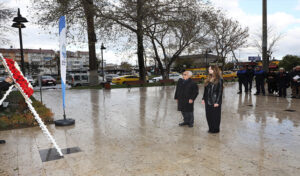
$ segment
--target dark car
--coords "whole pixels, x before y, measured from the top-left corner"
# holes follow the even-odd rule
[[[46,85],[54,85],[55,86],[56,85],[56,81],[53,77],[49,76],[43,76],[42,75],[41,80],[43,86]]]

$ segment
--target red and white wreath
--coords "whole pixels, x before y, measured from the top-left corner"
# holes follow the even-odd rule
[[[30,98],[32,95],[34,91],[32,86],[22,73],[19,66],[18,65],[15,61],[11,59],[3,58],[2,54],[0,52],[0,58],[5,68],[9,73],[10,77],[13,79],[15,84],[10,86],[0,101],[0,106],[2,103],[6,98],[12,90],[14,86],[15,87],[20,91],[25,99],[25,101],[27,104],[35,119],[38,123],[43,132],[53,144],[60,156],[64,156],[60,148],[47,128],[44,123],[39,116],[32,104],[32,102]]]
[[[20,68],[17,63],[13,60],[12,59],[4,58],[3,61],[3,63],[6,68],[14,80],[15,84],[18,84],[23,91],[27,96],[29,98],[34,92],[33,88],[29,81],[24,76],[20,70]]]

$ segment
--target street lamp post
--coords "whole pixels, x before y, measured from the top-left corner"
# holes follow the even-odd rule
[[[104,46],[102,42],[101,47],[101,52],[102,64],[101,62],[102,66],[102,70],[103,80],[104,83],[104,65],[103,54],[103,50],[107,48],[105,47]]]
[[[212,53],[213,52],[209,49],[206,49],[205,52],[206,66],[206,73],[208,73],[208,60],[207,62],[208,57],[208,53]]]
[[[21,60],[21,69],[24,75],[27,75],[25,74],[24,59],[23,51],[22,34],[21,29],[26,27],[24,26],[26,25],[22,24],[28,22],[26,18],[22,17],[20,13],[20,9],[18,7],[18,12],[17,17],[14,17],[12,27],[20,29],[19,30],[19,36],[20,44]]]

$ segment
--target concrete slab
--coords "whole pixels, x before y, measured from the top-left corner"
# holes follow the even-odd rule
[[[181,115],[176,109],[176,103],[173,98],[175,86],[161,87],[102,90],[67,90],[66,103],[67,107],[66,112],[68,118],[72,118],[76,120],[75,126],[63,127],[48,126],[49,130],[53,135],[61,148],[79,147],[83,152],[68,154],[62,159],[42,163],[38,150],[47,149],[53,147],[45,137],[39,127],[5,131],[0,131],[0,139],[5,139],[7,143],[0,146],[0,175],[48,175],[63,176],[67,175],[96,176],[169,176],[228,175],[233,176],[238,175],[293,175],[298,176],[300,172],[300,154],[299,150],[300,140],[300,108],[300,99],[281,98],[270,96],[255,96],[251,94],[245,94],[237,95],[237,83],[229,83],[225,85],[222,111],[221,133],[217,134],[209,134],[205,117],[205,111],[201,101],[204,86],[199,84],[200,94],[195,104],[195,124],[193,128],[177,126],[182,119]],[[61,90],[44,90],[43,95],[43,102],[54,111],[56,119],[61,119],[63,114],[62,107]],[[35,93],[36,98],[39,99],[39,93]],[[285,110],[296,110],[291,112]]]

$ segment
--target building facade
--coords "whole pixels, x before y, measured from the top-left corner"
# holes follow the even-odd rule
[[[44,75],[58,75],[59,73],[60,60],[59,59],[59,51],[50,50],[44,49],[23,49],[24,57],[24,61],[25,65],[26,75],[38,76],[39,74]],[[77,51],[75,52],[67,51],[67,72],[71,73],[74,72],[87,72],[89,69],[89,53],[84,51]],[[20,49],[15,49],[11,48],[11,49],[0,48],[0,53],[6,58],[10,58],[14,60],[21,66],[21,58]],[[4,74],[4,67],[0,64],[0,74]]]

